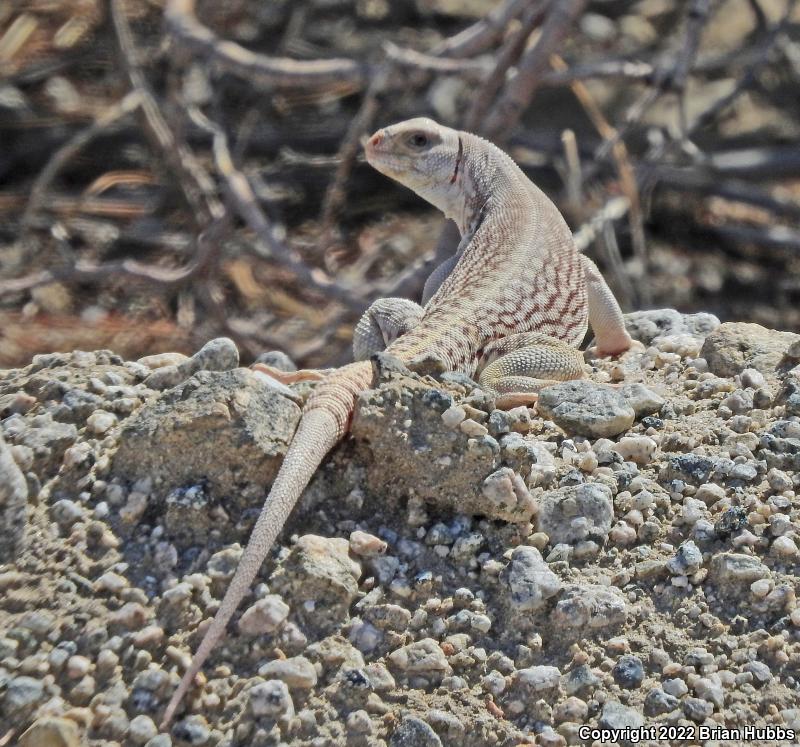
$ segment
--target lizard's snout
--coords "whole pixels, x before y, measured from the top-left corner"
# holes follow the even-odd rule
[[[368,158],[375,153],[385,138],[384,130],[379,130],[370,137],[365,146],[365,151]]]

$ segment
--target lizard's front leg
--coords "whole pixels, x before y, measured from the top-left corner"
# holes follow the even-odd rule
[[[440,264],[436,268],[428,278],[425,283],[422,295],[422,305],[426,305],[444,281],[450,275],[460,256],[457,252],[456,254],[446,259]]]
[[[478,382],[484,390],[496,396],[496,406],[501,409],[534,404],[541,389],[557,382],[585,377],[583,354],[575,348],[559,340],[540,333],[526,332],[507,336],[487,345],[484,351]]]
[[[422,307],[408,299],[398,298],[383,298],[375,301],[364,313],[355,328],[353,336],[353,352],[355,361],[365,360],[375,353],[382,351],[399,337],[415,327],[423,315]]]

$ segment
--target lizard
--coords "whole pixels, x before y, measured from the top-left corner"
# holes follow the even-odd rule
[[[305,404],[302,416],[224,598],[165,710],[161,728],[167,728],[183,698],[247,592],[295,504],[328,452],[346,435],[359,393],[371,387],[373,378],[370,355],[382,349],[413,369],[415,362],[433,357],[446,369],[471,376],[504,407],[533,401],[543,385],[585,376],[583,354],[578,350],[591,319],[599,353],[619,354],[631,346],[617,302],[596,267],[577,252],[567,223],[551,200],[527,178],[509,155],[480,136],[442,126],[427,118],[415,118],[378,130],[364,145],[367,162],[383,174],[408,187],[456,222],[462,237],[454,256],[436,269],[426,285],[424,308],[405,299],[382,299],[367,310],[354,331],[355,362],[325,373],[292,374],[290,380],[322,377]]]

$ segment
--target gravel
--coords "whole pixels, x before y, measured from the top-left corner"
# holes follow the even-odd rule
[[[625,728],[646,722],[799,728],[797,671],[800,666],[800,608],[797,603],[800,529],[800,386],[794,337],[750,325],[721,325],[713,317],[662,310],[628,316],[628,327],[647,348],[616,361],[594,360],[592,378],[545,389],[540,407],[499,411],[468,377],[416,366],[417,374],[386,360],[380,384],[359,396],[351,437],[334,450],[313,479],[169,734],[159,734],[157,724],[195,645],[228,586],[257,513],[300,415],[296,402],[309,385],[285,396],[239,365],[228,342],[215,343],[199,357],[166,354],[131,364],[105,351],[40,356],[27,368],[0,372],[0,474],[0,735],[23,747],[119,744],[123,747],[246,744],[460,745],[577,744],[579,727]]]

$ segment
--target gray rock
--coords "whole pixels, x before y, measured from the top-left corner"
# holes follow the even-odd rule
[[[720,683],[709,678],[704,677],[694,683],[694,689],[697,696],[714,704],[717,709],[722,709],[724,702],[724,689]]]
[[[743,671],[750,672],[753,676],[753,683],[759,687],[763,686],[770,682],[773,676],[768,665],[758,660],[754,660],[746,663],[743,667]]]
[[[552,621],[561,631],[581,631],[617,627],[625,623],[627,612],[627,603],[625,595],[615,587],[590,584],[571,584],[566,587],[552,615]]]
[[[714,708],[713,704],[700,698],[690,697],[686,697],[682,702],[683,711],[686,717],[698,723],[703,722],[713,714]]]
[[[10,449],[0,433],[0,564],[12,562],[22,548],[27,515],[28,486],[24,476],[14,460]]]
[[[534,512],[536,505],[523,479],[509,467],[503,467],[488,476],[482,483],[482,494],[491,505],[489,512],[494,517],[513,522],[521,522],[528,521]]]
[[[708,482],[713,474],[719,469],[720,463],[719,458],[700,455],[692,453],[686,453],[669,459],[667,466],[663,469],[660,478],[665,481],[678,480],[697,486]]]
[[[288,616],[290,608],[278,595],[270,594],[258,600],[244,611],[238,623],[239,631],[245,635],[254,636],[272,633],[285,621]]]
[[[688,540],[680,545],[675,556],[667,562],[666,567],[669,572],[674,575],[689,575],[699,570],[703,563],[703,557],[701,552],[693,540]]]
[[[550,569],[543,559],[538,549],[525,545],[516,547],[513,551],[509,565],[504,569],[501,578],[505,583],[508,589],[512,608],[517,611],[535,611],[545,607],[547,599],[558,593],[562,586],[561,580]]]
[[[43,716],[35,721],[19,738],[18,747],[81,747],[77,723],[69,719],[49,716]]]
[[[67,530],[75,523],[85,518],[85,509],[80,505],[69,499],[62,499],[55,502],[50,508],[50,516],[63,530]]]
[[[455,714],[439,709],[430,709],[426,714],[426,720],[442,739],[451,741],[446,743],[452,743],[453,740],[463,740],[464,735],[467,725]]]
[[[171,491],[202,482],[208,498],[220,500],[235,524],[245,512],[261,504],[266,489],[274,478],[301,415],[297,405],[264,385],[247,368],[221,372],[201,371],[187,381],[146,404],[125,423],[119,438],[120,444],[112,462],[112,475],[130,482],[149,477],[156,488],[148,503],[151,510],[164,511],[163,500]],[[207,511],[191,509],[181,515],[178,501],[171,509],[174,516],[173,529],[181,534],[181,541],[191,545],[200,542],[207,532]],[[197,518],[202,526],[193,526],[191,518]]]
[[[158,729],[150,716],[144,715],[138,715],[131,720],[127,737],[137,745],[144,744],[157,735]]]
[[[277,350],[262,353],[257,357],[255,362],[267,365],[285,372],[293,372],[297,370],[297,366],[285,352]]]
[[[258,675],[270,679],[277,679],[285,682],[290,689],[308,689],[314,687],[317,683],[317,673],[313,664],[306,658],[302,656],[298,656],[285,659],[277,659],[266,663],[259,668]]]
[[[37,706],[44,696],[44,686],[41,680],[28,676],[18,676],[8,682],[3,702],[6,712],[18,722],[22,722],[29,713]]]
[[[256,717],[266,716],[276,719],[282,718],[287,719],[294,716],[294,705],[286,683],[280,680],[271,680],[254,685],[248,690],[248,705],[252,714]]]
[[[442,743],[439,737],[429,724],[418,718],[411,716],[406,716],[392,735],[389,743],[390,747],[442,747]]]
[[[198,715],[196,716],[190,716],[176,723],[173,728],[172,733],[177,739],[186,743],[191,747],[204,747],[212,734],[203,716]]]
[[[439,676],[451,673],[452,670],[442,650],[437,641],[431,638],[425,638],[402,647],[389,654],[389,660],[396,669],[406,674],[434,675]]]
[[[541,496],[539,510],[536,519],[538,531],[544,532],[549,536],[551,544],[573,544],[588,539],[603,543],[607,537],[612,525],[614,514],[610,488],[599,483],[584,483],[546,492]]]
[[[621,656],[612,669],[612,675],[616,683],[621,687],[628,689],[636,689],[641,685],[644,678],[644,668],[641,659],[637,656],[628,654]]]
[[[603,707],[599,720],[599,725],[604,728],[621,730],[626,728],[633,729],[643,726],[645,721],[641,713],[634,709],[623,705],[616,701],[607,701]]]
[[[671,712],[680,706],[680,700],[676,697],[667,693],[662,688],[654,688],[648,692],[644,702],[644,714],[651,717]]]
[[[236,368],[239,363],[239,355],[235,343],[228,338],[217,338],[208,342],[196,353],[190,358],[177,364],[163,367],[157,369],[145,379],[144,385],[152,389],[161,390],[176,386],[200,371],[225,371]]]
[[[398,504],[406,500],[411,493],[445,513],[473,514],[513,521],[528,521],[532,508],[522,485],[510,485],[518,504],[512,508],[494,492],[488,500],[483,489],[486,478],[502,466],[499,443],[490,435],[470,437],[458,428],[448,427],[441,415],[453,406],[453,396],[443,389],[431,387],[417,380],[403,377],[392,379],[359,395],[351,429],[356,448],[355,459],[366,466],[362,489],[384,505],[388,499]],[[535,457],[528,457],[523,464],[510,465],[517,472],[525,475]]]
[[[637,419],[659,412],[665,403],[665,399],[641,383],[636,382],[623,384],[618,391],[627,402],[633,409]]]
[[[749,555],[725,552],[716,554],[711,561],[710,579],[724,596],[750,596],[750,585],[757,580],[770,577],[770,570],[763,564],[759,558]]]
[[[787,416],[800,416],[800,376],[789,375],[784,382],[783,386],[776,400],[776,404],[780,404],[784,405]]]
[[[583,435],[589,437],[613,437],[629,429],[634,422],[635,412],[621,393],[614,388],[586,380],[577,380],[560,383],[541,390],[537,404],[539,415],[552,420],[569,434]]]
[[[700,338],[704,338],[720,325],[720,321],[716,316],[707,313],[683,314],[673,309],[635,311],[624,316],[626,328],[632,338],[641,342],[646,345],[657,344],[661,338],[669,336],[687,334]]]
[[[534,695],[538,697],[543,693],[556,691],[559,687],[561,679],[561,671],[556,667],[543,665],[539,665],[518,670],[515,675],[516,681],[527,689]]]
[[[285,598],[291,600],[293,617],[297,619],[304,629],[322,635],[336,631],[349,617],[349,610],[358,593],[358,580],[361,574],[361,564],[350,556],[348,539],[340,538],[326,538],[314,535],[302,535],[287,557],[271,577],[271,587]]]
[[[798,334],[771,330],[754,323],[724,323],[706,338],[701,354],[707,361],[711,372],[719,376],[731,377],[742,372],[746,369],[754,369],[766,375],[774,374],[782,367],[791,368],[793,363],[787,363],[787,353],[791,345],[800,340]]]
[[[54,421],[50,413],[44,413],[30,418],[14,415],[1,422],[2,434],[8,444],[24,446],[30,448],[34,459],[30,469],[42,480],[52,476],[60,467],[65,451],[76,442],[78,434],[77,428],[73,424]]]
[[[567,694],[571,696],[576,695],[587,695],[594,689],[601,684],[601,680],[598,676],[594,674],[589,666],[585,664],[581,664],[570,671],[565,678],[564,687]]]

